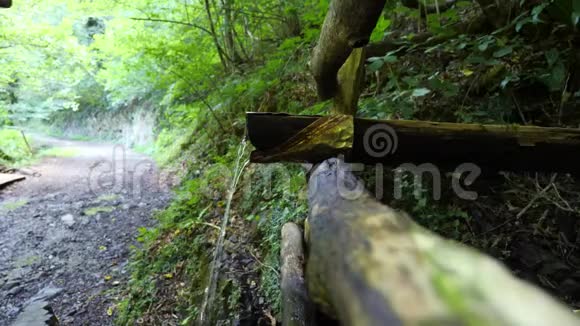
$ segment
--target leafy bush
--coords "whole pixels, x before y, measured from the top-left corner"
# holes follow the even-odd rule
[[[3,163],[5,165],[11,165],[19,162],[25,160],[30,159],[32,155],[20,131],[11,129],[0,129],[0,153],[4,153],[7,157],[0,157],[0,163]]]

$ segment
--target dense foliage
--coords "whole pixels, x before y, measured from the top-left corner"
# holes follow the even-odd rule
[[[306,67],[328,7],[328,0],[260,0],[104,1],[38,0],[33,4],[17,0],[13,9],[0,13],[0,124],[44,125],[56,130],[112,138],[137,138],[127,142],[155,155],[159,162],[182,178],[173,206],[159,215],[160,227],[140,230],[140,246],[131,265],[132,279],[111,311],[120,324],[159,324],[160,320],[186,324],[197,318],[208,274],[212,246],[217,242],[216,228],[225,212],[227,192],[244,133],[244,111],[324,114],[330,104],[319,103]],[[580,62],[576,36],[580,14],[580,4],[573,0],[552,0],[490,1],[389,1],[370,41],[382,43],[369,62],[366,82],[360,105],[361,117],[577,126],[580,91]],[[226,245],[229,259],[218,288],[220,300],[215,316],[220,320],[240,319],[248,321],[269,318],[279,312],[278,274],[279,232],[282,224],[288,220],[300,221],[306,216],[304,172],[296,167],[247,166],[234,201],[229,239]],[[470,243],[500,256],[510,239],[479,239],[473,236],[471,219],[476,215],[466,204],[452,201],[431,202],[426,190],[417,196],[409,195],[394,205],[411,211],[421,223],[448,236]],[[151,130],[155,139],[141,136],[143,129]]]

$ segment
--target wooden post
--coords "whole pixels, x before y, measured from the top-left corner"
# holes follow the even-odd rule
[[[329,314],[338,318],[343,325],[371,326],[382,325],[578,325],[580,321],[572,312],[538,289],[512,276],[507,269],[494,260],[467,247],[441,238],[417,225],[406,215],[381,204],[362,188],[360,182],[339,159],[331,159],[320,164],[313,173],[309,183],[310,225],[310,243],[307,267],[307,283],[312,299]]]
[[[282,262],[281,271],[282,313],[282,324],[285,326],[305,326],[313,324],[313,312],[306,288],[304,277],[304,259],[303,236],[299,227],[293,223],[287,223],[282,230],[282,243],[281,258]]]

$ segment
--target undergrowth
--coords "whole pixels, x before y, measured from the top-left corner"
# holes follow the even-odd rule
[[[118,305],[117,324],[124,325],[139,321],[153,324],[165,315],[157,308],[164,307],[178,314],[180,323],[188,324],[196,319],[206,285],[213,252],[225,206],[225,201],[235,160],[244,135],[245,111],[277,111],[287,106],[294,107],[296,112],[315,102],[314,90],[309,86],[303,67],[306,59],[305,53],[296,48],[303,40],[296,39],[282,45],[280,59],[270,61],[247,76],[234,76],[218,91],[208,96],[214,102],[220,101],[219,120],[227,121],[228,132],[224,133],[221,127],[199,102],[167,108],[167,116],[173,117],[160,132],[153,148],[141,148],[151,152],[159,164],[182,178],[182,183],[175,193],[176,199],[168,209],[158,215],[159,226],[151,229],[141,229],[139,239],[141,245],[137,248],[131,266],[132,276],[126,298]],[[280,231],[284,223],[291,221],[301,223],[307,214],[305,195],[306,176],[299,166],[272,165],[249,165],[245,170],[234,197],[231,221],[227,236],[226,251],[230,252],[220,279],[216,318],[222,322],[250,318],[239,311],[246,309],[258,309],[257,314],[266,312],[274,316],[280,311],[279,274]],[[246,272],[236,271],[243,264]],[[162,302],[170,296],[172,302]],[[165,291],[171,295],[161,295]],[[297,83],[297,78],[304,82]]]
[[[33,156],[20,131],[11,129],[0,129],[0,165],[11,166],[23,161],[30,159]]]

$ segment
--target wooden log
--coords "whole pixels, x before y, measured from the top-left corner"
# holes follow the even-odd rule
[[[318,43],[314,50],[310,64],[313,75],[317,85],[318,94],[321,99],[330,99],[336,95],[338,88],[337,74],[351,53],[353,49],[363,47],[367,44],[385,5],[385,0],[333,0],[326,16]]]
[[[16,182],[21,181],[26,179],[26,177],[21,175],[0,173],[0,189],[2,189]]]
[[[0,0],[0,8],[10,8],[12,5],[12,0]]]
[[[299,227],[293,223],[288,223],[282,228],[281,258],[282,262],[281,271],[282,313],[282,324],[285,326],[304,326],[313,324],[313,312],[306,288],[304,277],[304,260],[303,236]]]
[[[442,169],[454,169],[459,165],[465,163],[477,164],[484,169],[511,171],[525,171],[580,172],[580,129],[548,128],[530,126],[462,124],[419,121],[354,119],[353,143],[349,151],[342,148],[347,160],[370,164],[382,163],[392,167],[405,163],[420,164],[431,163]],[[302,130],[320,118],[316,116],[296,116],[277,114],[247,113],[248,137],[260,155],[252,155],[253,162],[262,163],[259,157],[267,157],[266,153],[289,141]],[[317,163],[332,156],[323,157],[316,151],[309,152],[305,151],[294,157],[286,155],[283,161]]]
[[[577,325],[580,321],[566,308],[538,289],[513,277],[508,270],[494,260],[460,244],[445,240],[415,224],[407,215],[380,204],[360,186],[361,182],[349,172],[344,163],[335,158],[321,163],[313,173],[309,183],[310,223],[310,243],[307,267],[307,283],[312,299],[324,310],[337,318],[344,325],[570,325]]]

